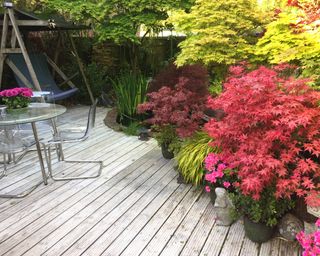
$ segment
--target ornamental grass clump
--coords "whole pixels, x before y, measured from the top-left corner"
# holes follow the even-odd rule
[[[14,88],[12,89],[4,90],[0,92],[0,96],[2,100],[7,107],[9,109],[13,109],[24,108],[28,106],[31,101],[31,97],[33,94],[31,89],[29,88]]]
[[[244,196],[250,196],[255,200],[259,200],[263,192],[271,186],[275,186],[274,196],[278,199],[286,199],[296,196],[305,198],[307,204],[311,206],[320,206],[320,184],[319,186],[320,170],[319,159],[320,155],[320,111],[319,107],[320,93],[310,88],[306,79],[296,79],[292,77],[284,77],[281,71],[281,67],[269,68],[263,66],[253,71],[247,72],[244,66],[235,66],[230,68],[230,75],[224,84],[225,91],[219,97],[209,100],[208,106],[214,109],[222,109],[227,115],[220,121],[213,119],[208,122],[205,127],[210,136],[214,138],[213,145],[221,149],[219,156],[223,161],[238,169],[239,189]]]
[[[198,185],[202,183],[205,172],[203,164],[204,160],[209,153],[218,151],[218,149],[214,148],[209,145],[213,140],[208,134],[202,131],[197,132],[191,137],[182,142],[181,147],[179,151],[175,156],[179,168],[179,172],[183,175],[185,181],[193,183],[194,185]]]

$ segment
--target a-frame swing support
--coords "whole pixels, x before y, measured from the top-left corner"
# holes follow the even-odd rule
[[[0,89],[1,87],[4,64],[6,57],[6,53],[22,53],[24,59],[29,72],[31,78],[36,90],[41,91],[41,88],[35,72],[33,67],[28,53],[26,48],[16,20],[12,6],[5,6],[3,25],[2,30],[2,34],[0,52]],[[9,27],[9,20],[12,25],[11,40],[11,49],[9,46],[7,49],[7,39]],[[16,49],[16,39],[18,42],[19,47]]]
[[[36,90],[41,91],[41,87],[38,79],[32,64],[20,31],[18,26],[42,26],[47,27],[49,22],[38,20],[17,20],[14,14],[13,5],[12,3],[5,2],[4,7],[4,16],[2,24],[2,33],[0,49],[0,90],[1,88],[4,67],[5,61],[13,72],[18,76],[20,80],[24,82],[26,86]],[[31,78],[35,88],[31,84],[17,67],[5,56],[10,53],[22,53],[24,59]],[[87,88],[88,93],[90,97],[92,103],[94,103],[94,99],[92,91],[89,83],[86,77],[81,60],[76,49],[75,44],[70,34],[68,32],[69,39],[70,39],[74,54],[76,58],[83,79]],[[74,76],[74,75],[68,78],[48,56],[46,55],[47,61],[54,71],[58,73],[64,80],[63,84],[67,83],[71,88],[75,87],[71,80]],[[7,47],[9,26],[10,24],[12,28],[11,33],[10,47]],[[18,42],[18,48],[16,46]]]

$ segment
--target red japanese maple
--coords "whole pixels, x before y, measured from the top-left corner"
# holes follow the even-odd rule
[[[150,123],[158,126],[173,125],[176,129],[177,134],[181,137],[187,137],[192,135],[194,131],[198,130],[203,116],[203,112],[206,107],[207,94],[202,93],[207,90],[206,84],[194,84],[194,87],[205,87],[198,90],[190,90],[190,80],[184,77],[180,77],[177,84],[175,86],[171,87],[164,86],[157,91],[148,94],[148,102],[145,103],[138,106],[138,112],[142,113],[148,111],[152,111],[153,117],[147,120]]]
[[[310,205],[320,205],[320,187],[319,183],[320,173],[319,157],[320,153],[320,111],[319,107],[320,93],[313,90],[307,86],[307,80],[284,77],[280,75],[284,68],[289,68],[285,65],[271,69],[263,66],[251,72],[246,72],[243,67],[233,67],[229,70],[233,72],[224,84],[225,91],[217,98],[209,100],[208,107],[223,109],[226,114],[223,120],[219,121],[213,119],[208,122],[205,127],[209,134],[215,139],[214,144],[222,149],[221,157],[226,162],[238,167],[238,173],[240,181],[240,188],[244,194],[250,195],[255,199],[259,199],[260,194],[267,186],[276,185],[276,194],[278,198],[290,197],[295,194],[306,198],[306,202]]]
[[[173,64],[169,64],[169,65],[158,73],[152,80],[149,85],[148,92],[154,92],[158,91],[165,86],[174,89],[177,84],[179,83],[179,79],[185,78],[183,87],[188,90],[195,93],[200,96],[206,96],[208,93],[209,79],[209,75],[207,69],[202,65],[198,64],[194,64],[186,65],[179,67]]]
[[[320,26],[319,19],[320,21],[320,1],[318,0],[309,0],[307,1],[303,0],[288,0],[287,4],[290,6],[295,7],[303,11],[304,15],[303,17],[300,17],[300,21],[298,22],[297,26],[302,25],[306,25],[317,22],[318,23],[314,25],[316,26]]]

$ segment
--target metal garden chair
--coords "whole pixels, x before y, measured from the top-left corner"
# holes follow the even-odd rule
[[[49,174],[52,179],[57,181],[62,180],[87,179],[95,178],[101,175],[102,170],[103,166],[103,162],[96,160],[66,160],[63,151],[63,143],[75,143],[83,141],[88,138],[91,131],[95,124],[96,108],[98,102],[97,98],[94,103],[89,110],[87,123],[86,127],[82,128],[83,127],[70,128],[60,131],[54,136],[52,140],[51,140],[46,143],[42,143],[44,148],[45,156],[47,162]],[[67,163],[76,163],[85,164],[94,163],[98,165],[99,167],[98,171],[95,175],[89,176],[84,175],[80,176],[55,176],[52,169],[52,161],[51,150],[50,150],[53,145],[59,150],[57,150],[58,156],[58,160]]]

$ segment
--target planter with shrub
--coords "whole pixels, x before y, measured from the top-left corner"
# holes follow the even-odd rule
[[[314,90],[308,86],[308,80],[285,76],[292,67],[287,64],[281,64],[273,68],[261,67],[252,71],[247,71],[244,65],[230,67],[230,75],[224,84],[224,91],[219,97],[209,100],[209,108],[223,110],[225,115],[220,121],[212,119],[205,125],[205,129],[214,140],[212,144],[222,150],[218,154],[219,160],[227,164],[231,168],[237,170],[237,177],[238,181],[233,184],[237,189],[234,197],[236,208],[250,219],[256,222],[261,222],[273,226],[284,213],[293,206],[288,202],[293,202],[298,198],[304,199],[307,204],[313,206],[320,206],[320,188],[319,184],[320,168],[318,158],[320,154],[319,147],[320,139],[320,113],[319,108],[320,92]]]

